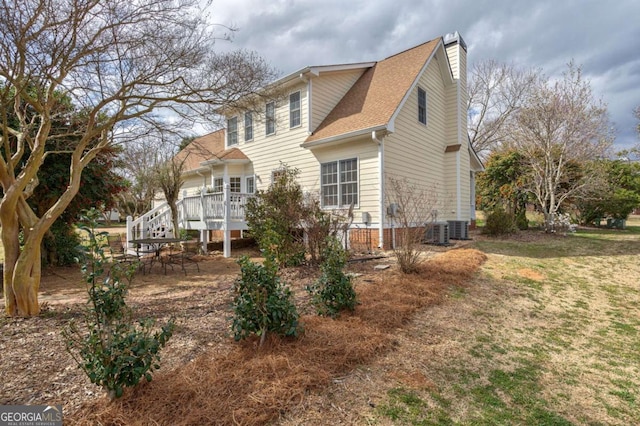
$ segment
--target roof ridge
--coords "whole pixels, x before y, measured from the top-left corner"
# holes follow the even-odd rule
[[[414,46],[393,54],[381,60],[376,62],[376,63],[384,61],[395,57],[406,53],[410,51],[421,47],[425,45],[433,42],[437,40],[443,40],[443,36],[440,36]]]
[[[437,47],[441,45],[442,37],[438,37],[386,58],[365,71],[315,129],[305,142],[307,143],[334,138],[343,135],[368,129],[388,126],[391,119],[415,81],[423,70],[425,65]]]

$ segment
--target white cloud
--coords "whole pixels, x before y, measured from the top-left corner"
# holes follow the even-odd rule
[[[525,67],[539,67],[549,76],[559,75],[571,59],[583,67],[584,74],[592,81],[594,92],[603,98],[619,131],[616,144],[621,148],[638,143],[632,109],[640,104],[640,64],[637,59],[640,49],[640,27],[637,22],[640,11],[640,3],[636,0],[619,0],[615,2],[604,2],[600,0],[477,0],[472,2],[464,0],[397,0],[393,2],[382,0],[326,0],[321,2],[306,0],[237,0],[213,3],[211,13],[215,22],[239,27],[231,45],[220,44],[220,49],[239,48],[255,50],[284,75],[305,66],[377,60],[452,31],[459,31],[469,46],[469,61],[491,58]]]

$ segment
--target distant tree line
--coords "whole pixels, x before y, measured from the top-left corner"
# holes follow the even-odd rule
[[[599,218],[625,219],[640,203],[640,181],[639,164],[632,158],[638,154],[638,149],[615,153],[611,151],[614,135],[605,104],[593,95],[589,81],[584,78],[581,68],[570,62],[561,78],[553,80],[547,77],[538,69],[524,69],[492,61],[484,61],[476,64],[470,72],[468,90],[469,136],[472,146],[485,163],[486,171],[479,175],[477,182],[478,205],[489,214],[498,211],[506,229],[527,228],[526,207],[532,205],[544,215],[544,228],[550,230],[560,214],[570,214],[583,224],[595,223]],[[634,112],[640,123],[640,106]]]

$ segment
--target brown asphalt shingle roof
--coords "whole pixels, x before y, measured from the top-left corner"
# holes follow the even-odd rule
[[[225,160],[242,160],[249,159],[237,148],[230,148],[225,150],[225,129],[218,130],[195,139],[175,156],[175,161],[185,160],[184,167],[185,172],[197,169],[201,167],[200,163],[206,161],[214,159]]]
[[[377,63],[366,71],[328,115],[312,135],[307,138],[306,142],[311,142],[372,128],[387,125],[403,99],[441,39],[438,38],[387,58]]]

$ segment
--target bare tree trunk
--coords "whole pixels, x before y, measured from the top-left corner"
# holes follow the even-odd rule
[[[175,239],[180,237],[180,232],[178,218],[178,213],[176,203],[174,199],[173,201],[168,203],[169,205],[172,217],[172,221],[174,230],[174,235]]]
[[[24,249],[20,254],[17,260],[13,274],[12,286],[17,308],[17,312],[13,315],[26,316],[24,317],[38,315],[40,311],[38,296],[41,274],[41,268],[40,245],[42,238],[38,238],[39,242],[31,249]]]
[[[18,303],[16,294],[14,293],[13,282],[13,276],[16,263],[20,253],[19,242],[18,219],[15,212],[7,212],[0,208],[0,217],[3,225],[0,232],[4,249],[3,287],[5,302],[5,310],[8,316],[16,316],[18,309]]]

